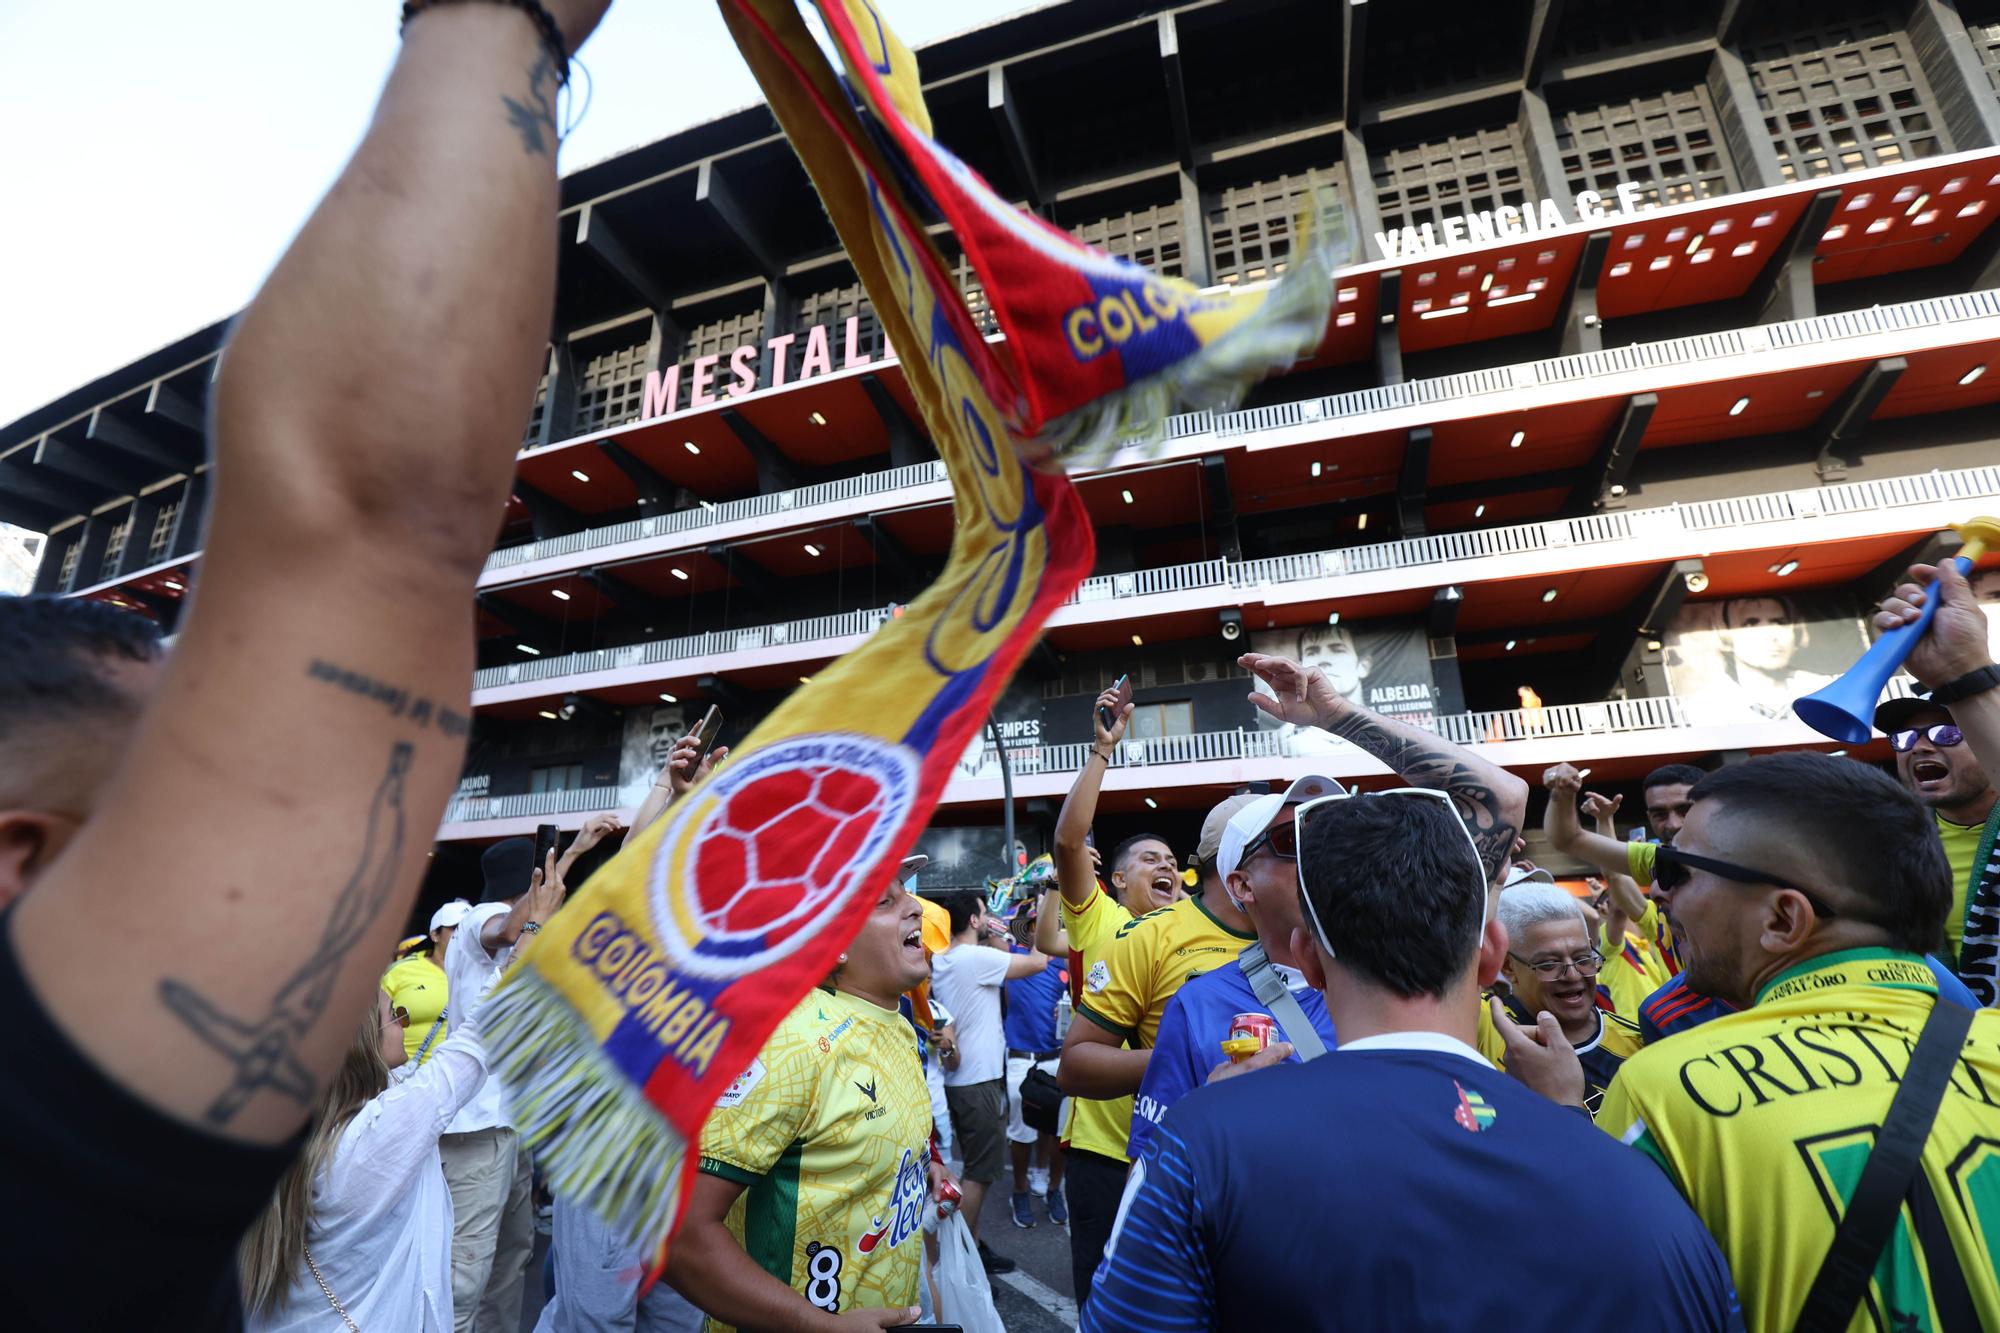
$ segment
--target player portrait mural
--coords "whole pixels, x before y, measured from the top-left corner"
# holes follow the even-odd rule
[[[1418,726],[1434,722],[1436,702],[1427,637],[1421,624],[1339,624],[1257,632],[1248,636],[1251,651],[1292,658],[1307,667],[1320,667],[1341,697],[1373,711]],[[1346,746],[1347,742],[1321,729],[1280,722],[1257,710],[1257,724],[1284,737],[1294,754],[1324,753]],[[1268,695],[1268,687],[1253,678],[1254,688]]]
[[[1670,688],[1691,724],[1705,725],[1776,719],[1790,716],[1793,699],[1824,687],[1853,664],[1868,642],[1857,607],[1845,594],[1805,594],[1797,596],[1756,596],[1686,604],[1666,636],[1664,658]]]
[[[665,765],[675,745],[691,726],[687,705],[679,703],[662,703],[654,706],[629,709],[625,715],[619,767],[619,806],[633,807],[643,800]]]

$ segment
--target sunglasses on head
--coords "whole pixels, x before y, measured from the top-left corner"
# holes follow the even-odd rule
[[[1336,792],[1299,804],[1292,823],[1267,829],[1264,838],[1268,838],[1280,828],[1289,830],[1290,851],[1278,853],[1295,859],[1300,896],[1319,942],[1331,956],[1336,953],[1318,916],[1306,880],[1305,861],[1296,854],[1309,818],[1313,812],[1342,801],[1361,799],[1414,798],[1440,802],[1464,837],[1482,894],[1481,933],[1490,919],[1493,897],[1489,890],[1489,881],[1482,857],[1451,796],[1446,792],[1434,789],[1404,787],[1372,792]],[[1272,850],[1277,851],[1278,840],[1271,838]]]
[[[1747,867],[1722,859],[1688,853],[1671,844],[1659,844],[1656,850],[1654,880],[1657,886],[1670,892],[1683,888],[1690,882],[1692,870],[1702,870],[1733,882],[1744,884],[1767,884],[1801,893],[1822,920],[1832,920],[1840,915],[1818,895],[1805,887],[1760,870]]]
[[[1963,742],[1962,731],[1953,723],[1939,723],[1927,727],[1897,730],[1888,735],[1894,752],[1903,753],[1912,750],[1921,736],[1940,748],[1955,747]]]

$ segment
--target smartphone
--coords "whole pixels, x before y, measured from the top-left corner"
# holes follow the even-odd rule
[[[679,770],[683,780],[691,779],[699,769],[700,764],[718,738],[723,722],[723,714],[719,707],[712,704],[703,716],[696,733],[698,748],[694,758]]]
[[[1128,674],[1121,674],[1113,688],[1117,691],[1115,710],[1099,706],[1098,711],[1099,720],[1106,731],[1111,730],[1127,704],[1132,700],[1132,693]]]
[[[551,823],[537,825],[534,870],[541,871],[546,869],[550,853],[555,849],[559,834],[558,825]]]

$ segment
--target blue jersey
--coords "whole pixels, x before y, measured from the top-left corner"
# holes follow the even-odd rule
[[[1649,1044],[1671,1034],[1697,1026],[1710,1020],[1737,1011],[1736,1007],[1722,1000],[1700,994],[1687,986],[1684,972],[1676,975],[1641,1003],[1638,1015],[1641,1041]],[[1935,956],[1926,956],[1925,961],[1936,979],[1939,998],[1976,1011],[1980,1006],[1968,988]]]
[[[1421,1330],[1615,1328],[1622,1333],[1722,1333],[1743,1328],[1730,1272],[1707,1230],[1652,1161],[1611,1138],[1575,1109],[1559,1107],[1472,1055],[1433,1049],[1348,1049],[1306,1064],[1274,1068],[1198,1089],[1173,1108],[1136,1164],[1080,1324],[1084,1333],[1122,1329]],[[1588,1254],[1570,1246],[1519,1243],[1521,1200],[1550,1198],[1550,1191],[1618,1201],[1616,1208],[1590,1209]]]
[[[1006,1012],[1004,1023],[1005,1041],[1009,1049],[1036,1052],[1059,1050],[1061,1046],[1056,1034],[1058,1000],[1066,984],[1066,972],[1060,960],[1052,959],[1041,973],[1008,981],[1005,986]],[[1015,946],[1011,952],[1024,955],[1028,950]]]
[[[1127,1154],[1136,1161],[1168,1108],[1206,1081],[1210,1071],[1227,1060],[1219,1044],[1229,1036],[1231,1021],[1238,1013],[1268,1012],[1239,966],[1224,966],[1188,981],[1167,1003],[1135,1102]],[[1292,992],[1327,1048],[1335,1047],[1335,1032],[1320,992],[1307,987]],[[1279,1021],[1273,1040],[1291,1041]],[[1288,1063],[1301,1063],[1295,1054]]]

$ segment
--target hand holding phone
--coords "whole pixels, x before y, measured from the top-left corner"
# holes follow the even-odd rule
[[[546,864],[550,853],[554,850],[559,836],[559,827],[551,822],[537,825],[534,866],[539,869]]]
[[[696,775],[704,758],[718,738],[723,722],[723,714],[718,705],[710,705],[693,734],[695,746],[692,756],[678,765],[678,776],[685,782],[691,782]]]
[[[1098,740],[1106,744],[1115,744],[1122,733],[1124,720],[1132,700],[1132,691],[1128,674],[1122,674],[1112,687],[1099,696],[1096,708],[1096,718],[1098,725]]]

